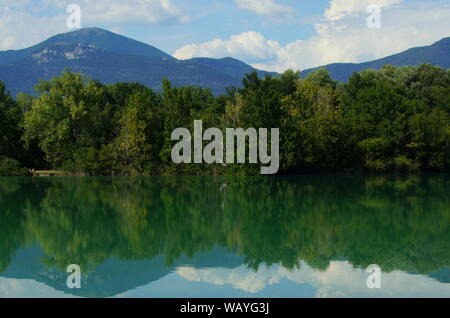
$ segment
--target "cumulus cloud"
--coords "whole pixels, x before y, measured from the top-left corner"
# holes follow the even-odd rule
[[[179,59],[188,59],[194,57],[206,57],[221,58],[230,56],[252,62],[254,62],[276,58],[276,53],[280,46],[278,42],[266,39],[262,34],[254,31],[249,31],[237,35],[233,35],[228,39],[215,39],[211,41],[203,43],[186,45],[177,50],[173,55]]]
[[[450,294],[450,286],[422,275],[415,275],[399,271],[388,273],[382,273],[382,289],[369,289],[366,282],[369,275],[365,270],[355,268],[347,261],[332,261],[326,271],[319,271],[312,268],[302,260],[300,269],[289,270],[279,265],[263,266],[256,272],[243,265],[232,269],[224,268],[197,269],[192,267],[180,267],[175,271],[179,276],[189,281],[206,282],[220,286],[230,285],[234,288],[251,293],[257,293],[262,291],[270,285],[274,285],[286,280],[301,284],[307,284],[315,289],[315,297],[321,298],[342,297],[442,297]],[[410,289],[406,286],[415,286]]]
[[[329,19],[326,15],[315,24],[316,34],[308,39],[304,40],[298,40],[282,45],[277,42],[266,38],[263,34],[252,31],[231,36],[228,40],[218,39],[204,43],[187,45],[176,51],[174,56],[182,59],[201,56],[218,58],[226,56],[231,56],[239,58],[259,69],[281,72],[289,68],[300,70],[332,63],[349,62],[357,63],[372,60],[401,52],[412,47],[429,45],[441,39],[450,35],[448,24],[450,20],[450,3],[443,1],[439,1],[432,3],[413,3],[407,6],[397,6],[383,9],[381,15],[382,28],[378,29],[368,29],[366,22],[368,15],[365,11],[358,13],[356,7],[341,7],[341,15],[334,4],[340,1],[332,0],[330,8],[334,8],[334,14],[329,13],[329,17],[337,17],[350,12],[354,15],[339,19],[335,18]],[[393,5],[396,0],[383,0],[378,3],[385,6]]]
[[[100,0],[93,1],[89,0],[79,0],[75,2],[81,7],[82,13],[82,18],[88,23],[113,23],[117,24],[124,23],[141,24],[152,23],[184,23],[189,21],[189,18],[185,15],[169,0]],[[69,4],[73,3],[73,0],[45,0],[47,4],[61,8],[66,8]]]
[[[0,5],[0,50],[19,49],[33,45],[57,33],[65,32],[69,31],[66,26],[66,16],[42,17],[34,16],[24,11],[17,11],[9,7]]]
[[[392,6],[400,3],[404,0],[331,0],[329,7],[325,12],[324,16],[328,19],[334,21],[350,16],[356,13],[366,12],[368,7],[371,5],[377,5],[382,8]]]
[[[278,3],[273,0],[235,0],[236,5],[241,9],[247,10],[259,15],[267,16],[271,16],[273,17],[283,15],[290,15],[295,12],[294,8],[290,7],[291,6],[282,5]]]
[[[0,5],[0,50],[25,48],[58,33],[71,31],[66,27],[66,21],[69,14],[65,11],[69,4],[75,3],[71,0],[41,0],[37,1],[21,0],[1,0]],[[177,24],[189,22],[189,17],[169,0],[130,0],[126,1],[118,0],[79,0],[75,1],[81,8],[82,26],[105,24],[113,24],[117,26],[125,24]]]
[[[429,45],[442,38],[449,36],[448,23],[450,19],[450,4],[441,4],[441,6],[421,4],[415,6],[387,9],[383,9],[381,18],[382,24],[381,29],[369,29],[366,24],[365,16],[353,19],[346,19],[339,21],[316,23],[317,35],[309,39],[294,41],[276,51],[277,58],[259,67],[281,71],[288,68],[301,69],[340,62],[362,62],[379,58],[398,53],[412,47]]]

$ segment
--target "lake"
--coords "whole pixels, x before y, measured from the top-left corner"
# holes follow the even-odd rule
[[[37,178],[0,178],[0,297],[309,297],[450,297],[450,174],[407,176],[340,174],[284,177],[151,177],[77,178],[73,177]],[[69,275],[66,271],[70,264],[80,265],[81,273],[81,289],[68,289],[66,282]],[[366,270],[372,264],[381,269],[380,288],[369,288],[367,282],[373,273]]]

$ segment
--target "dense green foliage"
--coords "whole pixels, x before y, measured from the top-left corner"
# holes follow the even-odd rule
[[[353,74],[348,83],[335,82],[324,69],[317,70],[301,80],[298,73],[288,71],[277,77],[259,78],[255,72],[245,76],[242,89],[229,89],[228,94],[215,98],[209,89],[194,87],[173,87],[168,80],[164,80],[162,94],[140,84],[122,83],[107,85],[89,79],[81,74],[66,72],[50,81],[41,82],[37,87],[38,98],[21,94],[14,102],[1,85],[0,94],[0,112],[1,132],[0,157],[12,158],[28,168],[51,168],[92,175],[195,174],[258,174],[260,165],[174,165],[169,155],[175,143],[170,138],[174,129],[180,127],[193,128],[193,120],[203,120],[203,127],[234,128],[280,128],[281,140],[280,150],[281,174],[325,170],[417,171],[431,169],[445,171],[450,170],[450,70],[425,64],[418,67],[397,68],[389,65],[378,71],[368,70]]]
[[[22,132],[20,128],[20,124],[22,120],[23,112],[20,110],[19,103],[16,103],[6,91],[4,84],[0,82],[0,176],[5,175],[22,175],[27,174],[27,170],[22,167],[20,162],[27,162],[26,152],[20,137]]]

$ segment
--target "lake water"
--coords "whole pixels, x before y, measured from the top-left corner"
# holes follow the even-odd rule
[[[408,177],[352,175],[331,175],[284,177],[163,177],[129,178],[0,178],[0,297],[302,297],[450,297],[450,176],[443,174]],[[69,264],[79,264],[82,273],[80,289],[69,289],[66,284]],[[381,268],[381,288],[368,289],[367,279],[373,276],[365,270],[374,263]]]

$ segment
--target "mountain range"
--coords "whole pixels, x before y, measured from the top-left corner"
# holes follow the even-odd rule
[[[14,95],[19,92],[33,93],[35,84],[41,79],[46,80],[58,75],[66,69],[77,72],[82,72],[92,78],[107,84],[118,82],[139,82],[157,90],[161,89],[161,79],[167,78],[176,86],[192,85],[210,88],[215,95],[223,93],[231,86],[241,87],[243,75],[257,70],[259,77],[268,74],[276,77],[277,73],[258,70],[239,60],[230,57],[221,59],[203,58],[195,58],[187,60],[179,60],[153,46],[98,28],[86,28],[75,31],[54,36],[45,41],[31,47],[19,50],[0,51],[0,81],[4,82],[9,91]],[[328,69],[334,79],[344,81],[354,72],[369,68],[379,68],[385,64],[392,64],[397,66],[410,65],[418,65],[422,63],[429,63],[450,69],[450,38],[446,38],[430,46],[411,49],[402,53],[371,62],[356,64],[332,64],[323,66]],[[302,71],[303,76],[315,69]]]
[[[14,279],[23,282],[36,282],[72,296],[97,298],[102,297],[114,297],[143,286],[149,286],[156,283],[160,280],[168,277],[180,267],[189,267],[193,269],[207,269],[212,275],[215,268],[225,272],[245,265],[245,257],[233,253],[223,248],[215,247],[209,251],[194,254],[190,257],[184,255],[174,260],[172,265],[168,266],[165,257],[161,255],[148,259],[123,260],[113,257],[107,259],[90,270],[82,279],[82,289],[68,289],[66,282],[68,274],[53,267],[45,266],[42,261],[45,257],[44,251],[37,245],[19,249],[6,270],[0,273],[0,279]],[[446,284],[450,283],[450,268],[445,268],[428,274],[428,279]],[[160,290],[160,294],[170,293],[170,287],[166,290]],[[410,271],[407,275],[422,275]],[[21,288],[17,288],[11,291],[22,292]],[[33,289],[27,292],[33,293]]]
[[[40,79],[47,80],[60,74],[65,68],[77,72],[82,72],[92,78],[107,84],[117,82],[139,82],[155,89],[159,89],[163,78],[169,78],[174,86],[183,86],[187,85],[200,86],[209,88],[216,94],[224,93],[227,87],[234,86],[240,86],[244,75],[256,69],[236,59],[230,58],[219,59],[199,58],[188,60],[178,60],[166,53],[154,47],[99,28],[87,28],[76,31],[57,35],[32,47],[20,50],[13,50],[0,52],[0,79],[14,95],[19,92],[33,93],[33,87]],[[262,76],[270,72],[256,71]]]
[[[232,269],[243,265],[245,261],[243,256],[239,256],[219,247],[215,247],[209,251],[194,254],[190,257],[183,255],[176,259],[172,265],[168,266],[166,260],[162,254],[151,259],[121,260],[113,257],[107,259],[83,276],[82,289],[68,289],[66,282],[68,273],[52,267],[45,266],[41,260],[45,258],[45,254],[39,246],[32,246],[18,250],[11,263],[5,271],[0,273],[0,278],[9,278],[34,281],[71,295],[82,297],[112,297],[123,293],[155,282],[174,272],[178,267],[187,266],[198,268],[213,268]]]
[[[302,72],[302,76],[305,76],[309,73],[319,68],[326,68],[329,72],[333,79],[345,82],[354,72],[358,72],[367,69],[379,69],[384,65],[388,64],[396,66],[421,65],[419,64],[427,63],[442,67],[446,69],[450,69],[450,37],[447,37],[429,46],[413,48],[395,55],[390,56],[372,61],[358,64],[352,63],[336,63],[306,70]]]

